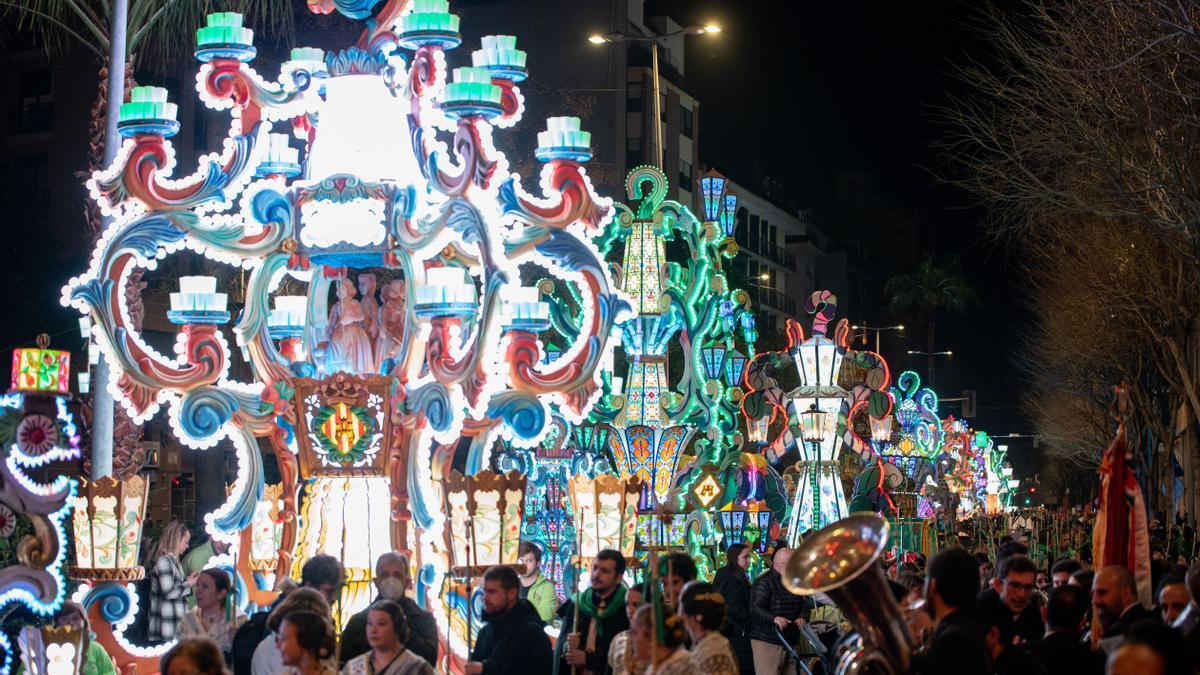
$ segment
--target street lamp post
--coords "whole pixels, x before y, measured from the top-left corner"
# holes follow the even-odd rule
[[[907,350],[908,355],[919,355],[927,357],[928,364],[927,375],[928,386],[932,388],[934,379],[934,365],[935,357],[941,356],[952,357],[954,352],[950,350],[931,351],[911,350]]]
[[[715,23],[703,26],[691,26],[661,35],[639,36],[616,32],[603,35],[595,34],[587,39],[593,44],[622,43],[626,42],[647,43],[651,44],[652,92],[654,104],[655,168],[663,169],[663,152],[661,122],[661,98],[659,80],[658,47],[661,40],[682,35],[716,34],[722,30]]]
[[[855,331],[862,331],[861,336],[863,340],[863,344],[867,344],[867,332],[874,331],[875,335],[875,354],[881,353],[880,344],[880,334],[884,331],[893,331],[902,332],[906,329],[903,324],[892,326],[871,326],[866,323],[861,325],[852,325],[851,329]],[[857,334],[855,338],[860,337]]]

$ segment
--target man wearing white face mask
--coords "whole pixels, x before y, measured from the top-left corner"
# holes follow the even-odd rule
[[[422,657],[432,665],[436,664],[438,649],[437,627],[433,615],[418,606],[415,601],[406,595],[410,581],[408,559],[400,553],[388,552],[380,556],[376,562],[374,583],[379,593],[372,601],[381,599],[393,601],[399,605],[405,614],[409,630],[409,638],[404,642],[407,649]],[[363,610],[350,618],[341,638],[340,659],[343,665],[351,659],[370,650],[366,635],[368,610]]]

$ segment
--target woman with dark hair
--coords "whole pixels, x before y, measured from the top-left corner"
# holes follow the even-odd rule
[[[738,667],[728,640],[718,631],[725,620],[726,610],[724,599],[709,582],[693,581],[686,584],[682,589],[678,612],[691,641],[691,662],[695,672],[710,675],[737,675]]]
[[[646,671],[646,675],[688,675],[693,672],[693,667],[687,650],[683,647],[686,637],[686,632],[681,618],[674,614],[664,614],[661,608],[649,603],[638,609],[631,624],[630,633],[634,649],[634,656],[639,662],[652,664]]]
[[[227,675],[224,660],[215,642],[204,638],[182,639],[160,659],[160,675]]]
[[[342,675],[433,675],[433,668],[424,658],[406,649],[405,644],[409,636],[407,620],[402,608],[397,603],[387,600],[381,600],[372,604],[368,609],[366,629],[366,638],[371,650],[350,660],[342,670]]]
[[[200,571],[194,589],[196,606],[185,615],[179,627],[179,637],[184,638],[204,637],[215,641],[223,654],[228,654],[235,632],[247,619],[246,615],[237,609],[230,575],[225,570],[218,568],[210,568]]]
[[[750,549],[744,544],[733,544],[726,551],[726,565],[717,570],[713,580],[713,587],[725,599],[725,613],[727,621],[722,628],[722,633],[728,640],[739,665],[740,671],[743,675],[754,675],[754,665],[752,649],[748,630],[751,623],[750,602],[750,585],[748,574]]]
[[[282,657],[282,664],[292,669],[298,675],[336,675],[337,671],[335,663],[336,641],[335,631],[328,617],[311,611],[300,610],[288,613],[282,619],[276,643]]]

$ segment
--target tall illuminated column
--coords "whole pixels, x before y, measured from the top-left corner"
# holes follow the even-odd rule
[[[668,389],[666,354],[671,338],[679,327],[659,311],[659,299],[663,291],[662,268],[666,260],[661,219],[638,217],[632,224],[632,232],[626,242],[623,260],[623,290],[632,298],[638,317],[622,325],[624,348],[631,362],[625,382],[626,390],[625,425],[662,426],[664,421],[659,395]]]
[[[796,418],[800,422],[803,440],[797,444],[801,458],[798,464],[799,478],[789,525],[789,542],[794,545],[804,532],[824,527],[847,515],[848,509],[840,477],[838,461],[843,440],[837,432],[838,420],[848,393],[837,383],[846,348],[845,337],[847,333],[844,320],[837,326],[837,342],[826,337],[827,326],[832,317],[836,297],[827,291],[819,291],[809,298],[806,309],[816,315],[812,336],[792,348],[792,355],[799,372],[801,384],[789,394]],[[798,330],[799,326],[791,321],[788,328]]]

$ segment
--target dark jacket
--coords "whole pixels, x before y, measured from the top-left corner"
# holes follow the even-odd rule
[[[1106,639],[1124,635],[1135,624],[1143,620],[1161,621],[1160,615],[1153,611],[1145,609],[1141,604],[1136,603],[1130,607],[1111,625],[1105,630],[1102,637]]]
[[[793,621],[798,618],[808,619],[814,604],[810,597],[792,593],[783,586],[781,574],[770,568],[758,578],[751,587],[750,610],[752,620],[750,626],[750,638],[775,644],[779,642],[774,621],[777,616]],[[793,644],[798,640],[798,628],[792,625],[783,632],[785,640]]]
[[[398,602],[406,618],[409,630],[409,637],[405,643],[406,648],[436,667],[439,646],[437,625],[433,615],[420,607],[411,598],[403,597]],[[366,628],[369,609],[365,609],[351,616],[342,634],[340,658],[343,665],[351,659],[368,651],[370,646],[366,638]]]
[[[1001,652],[995,660],[993,671],[996,675],[1047,675],[1047,671],[1043,666],[1032,654],[1016,645],[1008,647]]]
[[[485,624],[480,631],[469,660],[482,663],[484,675],[531,675],[535,673],[548,673],[552,671],[553,657],[550,640],[544,629],[545,624],[532,604],[526,600],[519,600],[512,608],[496,615],[483,614]]]
[[[1040,606],[1032,599],[1028,606],[1018,615],[1014,617],[1014,629],[1021,643],[1039,640],[1045,635],[1045,628]],[[991,598],[1002,603],[1004,601],[996,590],[989,588],[978,595],[981,600]]]
[[[739,568],[728,565],[717,570],[713,582],[714,588],[723,596],[726,610],[726,622],[722,629],[722,634],[730,641],[734,654],[738,661],[742,673],[754,673],[754,668],[749,633],[751,620],[750,607],[750,583],[744,571]]]
[[[624,608],[620,608],[602,622],[603,634],[597,636],[595,651],[588,654],[585,668],[599,675],[608,672],[607,656],[613,638],[619,633],[630,628],[628,616]],[[578,631],[585,640],[593,618],[580,612],[579,630],[574,629],[574,599],[569,599],[560,606],[558,614],[562,621],[556,648],[557,670],[558,675],[569,675],[572,671],[565,659],[565,652],[568,634]]]
[[[1101,675],[1105,667],[1105,658],[1102,652],[1094,652],[1081,643],[1079,634],[1065,632],[1058,632],[1050,634],[1039,640],[1028,643],[1022,646],[1043,664],[1047,672],[1059,675],[1066,673],[1077,673],[1081,675]]]
[[[982,631],[966,611],[960,609],[944,617],[935,627],[928,646],[916,672],[922,675],[986,675],[992,670],[982,635]]]

